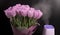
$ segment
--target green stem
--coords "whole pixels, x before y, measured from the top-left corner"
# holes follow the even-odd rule
[[[16,26],[16,21],[14,16],[13,19],[13,25]]]
[[[33,17],[32,21],[32,25],[35,25],[36,21]]]
[[[21,23],[22,25],[21,20],[22,19],[19,20],[20,26],[21,28]]]
[[[24,19],[24,27],[28,28],[27,18],[25,16]]]
[[[22,16],[21,17],[21,28],[24,24],[24,20]]]
[[[24,16],[24,25],[26,28],[26,20]]]
[[[31,18],[29,18],[28,28],[31,24]]]
[[[21,24],[21,28],[22,26],[22,15],[20,18]]]
[[[36,23],[36,19],[34,19],[34,25]]]

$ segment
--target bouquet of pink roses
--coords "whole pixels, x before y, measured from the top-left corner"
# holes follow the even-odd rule
[[[10,19],[11,25],[15,27],[20,30],[27,29],[32,26],[37,24],[37,19],[38,19],[43,15],[41,11],[40,10],[36,10],[36,9],[29,6],[30,5],[25,5],[17,4],[16,5],[8,8],[9,9],[4,10],[6,16]]]

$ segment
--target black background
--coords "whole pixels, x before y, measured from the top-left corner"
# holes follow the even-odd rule
[[[0,35],[13,35],[13,33],[10,25],[9,20],[5,15],[3,10],[7,9],[9,6],[12,6],[18,3],[25,4],[27,4],[31,6],[32,5],[37,3],[39,1],[37,0],[0,0]],[[60,35],[60,13],[59,15],[60,11],[59,13],[60,9],[59,11],[60,8],[57,8],[57,10],[55,5],[54,4],[56,3],[53,3],[52,6],[52,12],[50,20],[50,24],[54,25],[56,31],[56,35]],[[41,27],[40,25],[37,30],[34,34],[35,35],[41,35],[43,28],[44,23],[43,22],[40,18],[39,22],[40,21],[39,23],[41,23]],[[37,2],[36,3],[36,1],[37,1]],[[54,6],[55,6],[55,7],[54,8]]]

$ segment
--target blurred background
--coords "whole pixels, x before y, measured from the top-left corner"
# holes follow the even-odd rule
[[[9,20],[5,15],[3,10],[7,9],[9,7],[19,3],[22,4],[26,4],[31,6],[32,7],[37,8],[35,9],[39,9],[43,12],[43,16],[37,21],[39,22],[41,26],[38,26],[36,32],[32,35],[42,35],[43,27],[45,24],[50,24],[54,26],[55,28],[55,33],[56,35],[60,35],[60,3],[59,5],[60,1],[60,0],[0,0],[0,31],[2,35],[5,34],[6,35],[13,35],[13,33],[9,22],[11,22]],[[8,33],[9,34],[7,34],[7,33]]]

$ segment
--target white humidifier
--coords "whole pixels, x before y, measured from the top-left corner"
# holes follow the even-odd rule
[[[55,35],[55,29],[53,25],[44,25],[43,35]]]

